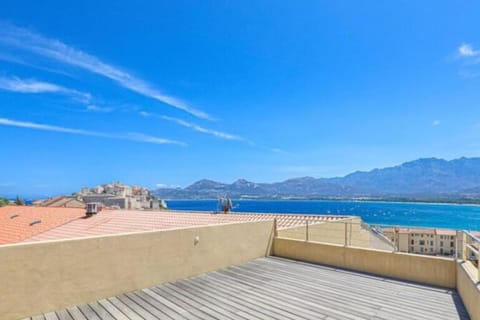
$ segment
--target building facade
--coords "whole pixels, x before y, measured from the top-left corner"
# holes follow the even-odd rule
[[[434,255],[454,256],[456,251],[457,241],[457,234],[456,230],[444,229],[405,228],[384,228],[383,231],[384,235],[392,241],[398,249],[398,251],[403,252],[419,254]]]

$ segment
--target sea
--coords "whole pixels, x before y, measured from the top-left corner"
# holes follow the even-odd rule
[[[333,215],[352,215],[359,216],[370,225],[379,226],[429,227],[480,231],[480,206],[476,205],[448,204],[424,203],[394,202],[364,201],[341,201],[319,200],[233,200],[233,212],[284,213],[304,215],[312,214]],[[218,211],[218,200],[167,200],[168,209],[179,210],[197,210],[209,212]]]

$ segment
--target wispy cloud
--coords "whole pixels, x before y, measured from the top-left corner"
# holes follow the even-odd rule
[[[435,120],[432,122],[432,126],[439,126],[441,123],[441,121],[439,120]]]
[[[20,121],[4,118],[0,118],[0,125],[7,126],[26,128],[30,129],[48,131],[71,134],[88,136],[105,138],[126,140],[149,143],[158,144],[173,144],[185,146],[186,144],[183,142],[168,139],[146,135],[141,133],[113,134],[94,131],[57,126],[24,121]]]
[[[118,67],[106,63],[94,56],[65,44],[59,40],[48,38],[42,35],[26,29],[17,27],[7,23],[0,23],[0,42],[9,46],[19,48],[56,61],[83,69],[110,79],[114,81],[121,86],[142,95],[156,100],[189,113],[199,118],[206,119],[211,119],[211,116],[200,110],[193,108],[185,102],[175,97],[165,94],[155,87],[142,79],[136,77]]]
[[[86,106],[86,110],[89,111],[97,112],[106,113],[113,111],[113,108],[109,107],[104,107],[93,104],[89,104]]]
[[[176,185],[161,183],[157,183],[155,186],[160,189],[175,188],[181,188],[181,186],[180,185]]]
[[[65,95],[70,97],[81,102],[86,103],[90,102],[92,98],[91,94],[72,89],[67,88],[59,85],[47,82],[38,81],[33,79],[21,79],[17,77],[8,78],[4,77],[0,77],[0,89],[10,91],[21,93],[29,93],[33,94],[46,93],[53,93]]]
[[[109,112],[113,111],[113,108],[99,105],[95,100],[90,93],[69,88],[49,82],[40,81],[33,79],[23,79],[16,77],[0,77],[0,90],[4,90],[18,93],[31,94],[38,94],[49,93],[62,95],[66,96],[75,101],[84,105],[86,111],[97,112]]]
[[[177,118],[164,115],[158,115],[143,111],[140,111],[139,114],[145,117],[154,117],[162,119],[179,125],[184,127],[189,128],[197,132],[198,132],[214,136],[221,139],[230,140],[245,141],[245,139],[239,136],[211,129],[206,128],[190,122]]]

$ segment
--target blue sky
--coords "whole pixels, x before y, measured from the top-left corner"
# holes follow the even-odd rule
[[[241,177],[262,183],[301,176],[329,177],[396,164],[421,157],[439,157],[449,159],[464,156],[480,156],[480,22],[478,1],[420,1],[150,1],[78,2],[5,0],[0,5],[0,109],[1,165],[0,194],[43,195],[74,192],[82,186],[114,181],[143,185],[153,188],[157,185],[185,186],[201,178],[231,182]]]

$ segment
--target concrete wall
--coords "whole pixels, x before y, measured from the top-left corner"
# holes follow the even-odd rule
[[[469,262],[459,262],[457,268],[457,290],[460,295],[465,306],[472,320],[480,320],[480,284],[475,280],[476,273],[478,270]]]
[[[313,241],[345,245],[345,228],[347,228],[347,244],[360,247],[370,247],[370,241],[371,235],[369,231],[361,229],[361,218],[357,217],[340,220],[342,221],[328,222],[322,222],[309,225],[309,240]],[[305,240],[306,233],[306,229],[305,225],[300,227],[296,227],[278,230],[278,236],[284,238],[288,238],[301,240]]]
[[[345,247],[341,245],[309,242],[282,238],[276,238],[273,247],[273,254],[282,257],[329,265],[369,273],[400,279],[450,288],[456,288],[456,263],[454,259],[440,257],[436,257],[417,255],[353,247]]]
[[[149,232],[55,241],[0,246],[0,319],[17,319],[99,299],[184,278],[248,261],[269,254],[273,235],[273,221],[262,221]]]

